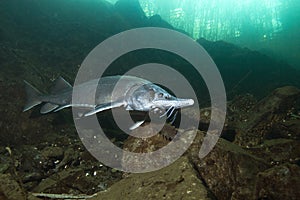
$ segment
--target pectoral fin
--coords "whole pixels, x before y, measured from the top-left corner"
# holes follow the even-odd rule
[[[102,111],[118,107],[124,106],[124,102],[122,101],[118,101],[114,102],[108,103],[97,105],[94,110],[91,111],[84,114],[85,117],[88,116],[95,114]]]
[[[47,104],[43,105],[40,111],[41,114],[45,114],[50,112],[58,108],[59,106],[60,105],[49,103],[45,103]]]
[[[70,107],[72,106],[70,104],[66,104],[68,105],[61,106],[54,110],[54,112],[57,112],[65,108]]]

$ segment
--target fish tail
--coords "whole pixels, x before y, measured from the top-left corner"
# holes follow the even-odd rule
[[[23,110],[23,112],[27,111],[28,110],[41,103],[42,103],[41,99],[42,93],[40,92],[34,87],[31,84],[24,80],[26,93],[27,95],[27,101]]]

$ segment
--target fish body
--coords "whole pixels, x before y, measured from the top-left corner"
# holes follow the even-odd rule
[[[23,111],[26,111],[41,103],[45,103],[41,108],[40,113],[45,114],[51,112],[55,112],[68,107],[80,107],[90,109],[83,116],[89,116],[108,109],[119,107],[123,107],[127,110],[146,111],[165,111],[162,116],[166,115],[168,117],[177,109],[193,105],[194,103],[193,99],[183,99],[172,96],[167,91],[155,84],[147,80],[133,76],[109,76],[98,79],[94,79],[75,86],[74,88],[66,81],[61,77],[58,78],[50,94],[44,95],[26,81],[24,81],[28,98],[27,103]],[[138,121],[138,125],[143,124]],[[75,97],[76,101],[71,100]]]

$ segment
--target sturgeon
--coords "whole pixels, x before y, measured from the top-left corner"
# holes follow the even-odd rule
[[[43,94],[25,80],[24,82],[27,95],[27,102],[23,111],[24,112],[42,103],[44,103],[40,110],[40,114],[45,114],[58,111],[68,107],[77,107],[86,108],[89,110],[81,117],[86,117],[110,109],[118,107],[123,107],[127,110],[148,112],[153,111],[162,113],[161,117],[165,117],[170,118],[176,109],[194,105],[194,99],[186,99],[174,97],[161,87],[145,79],[133,76],[109,76],[98,79],[94,79],[75,86],[74,88],[65,80],[61,76],[55,81],[55,85],[50,94]],[[72,102],[72,94],[74,89],[77,93],[78,103]],[[132,130],[143,124],[145,120],[136,122],[130,129]],[[95,97],[92,101],[86,102],[87,96]],[[171,123],[173,123],[177,114],[177,110],[174,115]],[[94,91],[96,86],[96,93],[92,96]]]

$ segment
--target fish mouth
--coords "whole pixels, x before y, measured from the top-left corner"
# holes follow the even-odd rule
[[[179,111],[175,109],[178,109],[194,105],[194,100],[192,99],[185,99],[175,98],[174,96],[174,99],[166,101],[163,102],[166,104],[162,105],[166,111],[159,117],[161,118],[165,116],[166,116],[167,119],[171,119],[171,123],[172,125],[175,120],[178,112]],[[173,114],[175,112],[174,116]],[[172,116],[172,119],[171,118]]]

